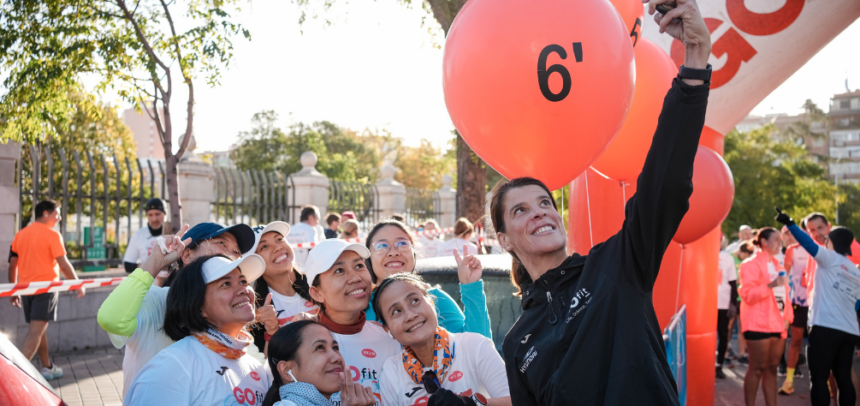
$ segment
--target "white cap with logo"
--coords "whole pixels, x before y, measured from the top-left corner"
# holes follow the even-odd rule
[[[252,282],[259,278],[264,272],[265,268],[265,262],[262,257],[256,254],[248,254],[234,261],[221,256],[214,257],[204,262],[202,267],[204,280],[206,285],[221,278],[229,273],[236,268],[240,268],[241,273],[245,276],[248,283]]]
[[[329,270],[343,252],[349,250],[357,253],[361,258],[366,259],[370,257],[370,251],[363,245],[356,243],[349,243],[344,240],[338,239],[327,239],[317,244],[310,252],[304,266],[304,271],[309,285],[313,285],[314,278],[319,275]]]
[[[256,226],[252,228],[255,234],[255,241],[253,246],[250,252],[255,253],[260,241],[261,237],[265,234],[269,232],[276,232],[285,238],[287,237],[291,229],[290,225],[288,223],[281,221],[274,221],[264,226]]]

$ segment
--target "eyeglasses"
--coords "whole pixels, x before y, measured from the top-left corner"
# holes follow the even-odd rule
[[[427,370],[424,374],[422,378],[423,385],[426,392],[431,395],[435,393],[441,386],[441,385],[435,372],[431,370]]]
[[[380,254],[389,252],[391,245],[386,242],[378,242],[373,245],[374,253]],[[399,251],[404,252],[410,251],[412,249],[412,245],[407,241],[402,240],[394,243],[394,247]]]

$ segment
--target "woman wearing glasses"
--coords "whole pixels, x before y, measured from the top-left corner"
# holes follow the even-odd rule
[[[340,352],[349,370],[351,381],[371,388],[378,400],[380,396],[379,380],[384,360],[399,353],[400,347],[382,327],[378,322],[367,322],[364,310],[368,307],[372,285],[370,274],[364,262],[370,256],[370,252],[362,245],[338,239],[329,239],[319,243],[310,253],[305,264],[305,274],[310,285],[309,293],[321,310],[318,316],[318,321],[330,330],[334,339],[338,343]],[[332,404],[341,404],[340,394],[334,394],[331,398]]]
[[[490,339],[475,333],[453,333],[439,326],[432,299],[423,280],[417,276],[406,272],[388,277],[378,285],[373,302],[373,307],[382,324],[402,346],[401,353],[385,361],[381,379],[383,405],[388,406],[405,406],[423,404],[438,406],[458,405],[467,406],[490,405],[495,406],[512,405],[506,377],[504,363]],[[467,254],[459,263],[468,263],[475,258]]]
[[[436,305],[436,315],[442,327],[453,333],[471,332],[480,334],[488,338],[492,338],[491,326],[486,303],[486,297],[481,279],[482,271],[478,258],[472,257],[468,262],[476,264],[471,267],[458,267],[461,295],[465,308],[465,315],[450,295],[437,287],[430,288],[428,292],[433,298]],[[392,275],[403,273],[412,273],[415,267],[416,257],[414,246],[415,239],[408,227],[397,220],[385,220],[376,224],[369,234],[365,244],[371,252],[371,256],[367,263],[375,284]],[[377,319],[374,309],[367,309],[367,317],[373,320]]]

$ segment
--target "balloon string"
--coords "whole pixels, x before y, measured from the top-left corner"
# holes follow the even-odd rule
[[[626,204],[626,183],[623,181],[619,183],[621,183],[622,191],[622,215]]]
[[[587,200],[588,216],[589,231],[591,247],[593,248],[594,244],[593,243],[593,237],[592,226],[590,206],[589,190],[588,183],[588,169],[586,169],[585,174],[586,197]]]
[[[681,274],[683,267],[683,254],[685,249],[683,244],[681,244],[681,251],[679,261],[679,266],[678,279],[676,293],[675,311],[677,312],[679,308],[678,306],[679,304],[680,289],[681,283]]]

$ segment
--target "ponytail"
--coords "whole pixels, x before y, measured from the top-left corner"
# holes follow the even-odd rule
[[[530,275],[527,271],[525,267],[520,261],[517,256],[513,251],[508,252],[512,257],[511,280],[517,291],[512,294],[515,296],[522,296],[523,292],[522,286],[526,284],[531,284],[533,281]]]

